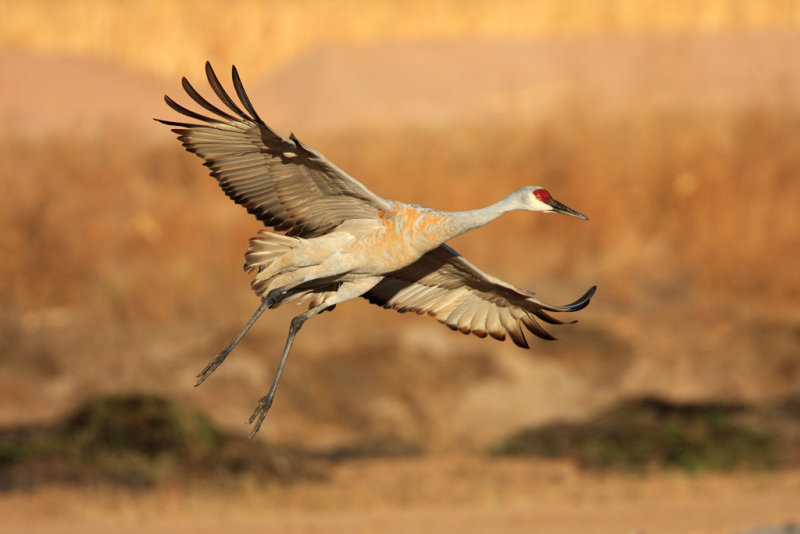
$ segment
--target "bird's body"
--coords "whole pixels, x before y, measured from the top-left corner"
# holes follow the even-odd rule
[[[465,212],[444,212],[391,200],[392,211],[379,211],[377,219],[356,219],[345,221],[330,233],[310,238],[289,238],[266,232],[252,242],[245,269],[259,269],[252,285],[259,296],[265,297],[270,290],[300,283],[308,283],[333,277],[337,280],[353,282],[365,276],[381,276],[413,264],[425,254],[439,247],[450,239],[486,222],[505,212],[511,204],[507,199],[488,209]],[[271,249],[278,245],[280,241],[285,249],[280,257],[266,264],[258,262],[257,248],[269,243]]]
[[[349,274],[353,276],[378,275],[405,267],[452,237],[455,227],[444,213],[393,201],[393,210],[388,212],[380,211],[377,219],[356,219],[345,221],[333,231],[325,235],[305,239],[297,238],[297,242],[278,263],[286,268],[297,269],[309,269],[309,279],[317,279],[332,276],[343,276]]]
[[[259,118],[245,92],[235,68],[232,80],[243,110],[228,96],[208,63],[205,70],[212,89],[231,112],[224,111],[201,97],[184,77],[182,85],[193,101],[216,116],[203,116],[164,97],[171,108],[202,123],[167,122],[188,150],[201,156],[227,195],[256,216],[264,225],[286,234],[263,231],[251,240],[243,268],[256,271],[251,286],[263,303],[235,339],[198,375],[200,384],[217,368],[265,309],[293,299],[309,298],[309,309],[292,320],[287,341],[270,391],[260,402],[249,422],[257,421],[251,435],[257,432],[273,400],[275,390],[296,333],[307,319],[352,298],[362,297],[385,308],[430,315],[451,328],[466,333],[503,339],[508,335],[518,345],[528,348],[522,327],[542,338],[553,339],[537,322],[537,318],[551,324],[564,324],[547,312],[575,311],[587,306],[595,287],[567,306],[553,306],[537,300],[532,292],[524,291],[479,270],[445,244],[451,238],[484,225],[509,211],[520,210],[563,213],[587,219],[554,199],[541,187],[524,186],[491,206],[464,212],[445,212],[381,198],[319,154],[301,143],[293,134],[288,139],[274,132]]]

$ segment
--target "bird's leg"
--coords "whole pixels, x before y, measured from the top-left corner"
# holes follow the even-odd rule
[[[336,293],[330,296],[323,302],[292,319],[286,343],[270,388],[267,394],[260,399],[248,422],[250,424],[255,423],[250,436],[254,437],[258,431],[272,404],[279,380],[287,360],[288,354],[297,333],[302,326],[308,319],[337,304],[360,296],[373,287],[380,281],[380,277],[375,276],[371,277],[365,277],[360,280],[341,283]]]
[[[254,437],[258,431],[272,404],[279,380],[288,357],[289,352],[294,340],[295,336],[306,320],[325,309],[324,305],[321,305],[311,309],[304,313],[297,316],[292,319],[288,335],[283,352],[270,388],[267,394],[260,399],[255,410],[249,419],[248,423],[252,424],[255,420],[255,424],[250,434],[250,438]]]
[[[198,386],[204,382],[226,358],[228,355],[269,305],[266,299],[263,299],[259,307],[244,327],[229,344],[213,359],[205,367],[197,376],[198,380],[195,386]]]

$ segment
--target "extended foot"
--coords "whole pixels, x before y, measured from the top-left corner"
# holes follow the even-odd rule
[[[248,424],[252,424],[255,420],[255,424],[249,437],[252,438],[256,435],[272,404],[274,396],[274,393],[271,392],[260,399],[255,410],[249,419]]]
[[[197,375],[198,380],[195,385],[196,387],[202,384],[216,369],[225,359],[230,351],[226,349],[219,354],[207,364],[203,370]]]
[[[259,307],[243,328],[226,347],[213,359],[205,367],[197,376],[198,380],[195,386],[198,386],[204,382],[226,358],[245,334],[260,316],[267,307],[267,303],[263,300]]]

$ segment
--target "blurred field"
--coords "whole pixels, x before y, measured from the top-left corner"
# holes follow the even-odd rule
[[[196,158],[185,153],[153,116],[169,116],[160,94],[179,96],[179,76],[185,74],[207,95],[201,73],[204,59],[213,59],[225,83],[231,62],[241,69],[257,110],[284,134],[292,131],[383,196],[454,211],[482,206],[525,184],[542,185],[592,221],[514,213],[455,241],[453,246],[481,268],[556,303],[567,302],[596,282],[599,293],[574,326],[554,328],[558,343],[534,342],[529,353],[505,343],[460,336],[427,318],[389,313],[362,302],[348,303],[305,326],[296,343],[273,409],[258,439],[330,450],[354,450],[365,444],[395,442],[424,453],[420,458],[337,464],[328,483],[305,482],[287,489],[257,487],[228,498],[168,487],[140,497],[49,489],[0,498],[0,510],[53,510],[36,524],[24,514],[13,520],[18,531],[67,532],[73,520],[97,527],[149,524],[153,531],[216,528],[208,515],[241,519],[243,531],[278,522],[286,530],[419,531],[500,525],[507,531],[540,524],[542,531],[645,531],[718,532],[794,519],[799,488],[795,472],[692,476],[652,473],[638,479],[583,473],[570,464],[481,457],[524,428],[586,419],[621,399],[650,395],[681,402],[770,403],[800,390],[800,72],[800,8],[794,1],[513,2],[328,2],[152,2],[31,2],[0,2],[0,192],[0,425],[46,423],[99,394],[135,392],[169,395],[201,409],[233,435],[245,435],[245,419],[267,385],[294,306],[266,313],[222,368],[198,390],[192,378],[240,327],[257,305],[241,267],[243,251],[259,224],[222,194]],[[142,517],[167,516],[158,528]]]
[[[532,130],[519,125],[494,125],[490,132],[462,125],[445,131],[345,133],[313,141],[353,174],[368,177],[380,194],[452,209],[474,207],[525,183],[547,184],[562,199],[591,215],[590,225],[515,214],[457,243],[457,248],[480,265],[527,287],[540,288],[544,298],[563,302],[597,281],[604,295],[578,327],[560,329],[577,375],[591,378],[593,353],[604,358],[600,387],[618,386],[633,358],[668,366],[677,360],[696,367],[721,366],[675,391],[651,382],[665,393],[761,398],[790,390],[797,379],[796,326],[792,326],[800,285],[793,263],[798,259],[796,202],[799,197],[798,116],[758,109],[711,117],[668,113],[641,118],[636,124],[567,117]],[[171,145],[143,146],[123,134],[112,139],[6,140],[0,149],[4,176],[15,177],[13,195],[4,196],[2,246],[11,252],[1,264],[7,351],[25,372],[72,376],[106,370],[103,362],[116,360],[111,353],[87,368],[73,368],[81,353],[59,336],[96,335],[106,327],[111,337],[153,322],[154,335],[169,323],[194,324],[192,337],[213,335],[185,364],[196,368],[229,335],[253,305],[244,276],[236,273],[247,238],[258,228],[206,180],[197,164]],[[354,309],[322,318],[314,328],[337,330],[338,353],[349,347],[394,346],[397,329],[439,327],[423,319],[404,318],[357,304]],[[434,335],[456,352],[500,350],[486,341],[463,340],[444,329]],[[264,346],[273,346],[284,333],[287,311],[270,323]],[[373,336],[346,331],[353,320],[368,321]],[[440,184],[452,179],[458,183],[459,197],[454,200]],[[750,370],[746,384],[738,386],[740,368],[729,369],[734,363]],[[557,348],[538,343],[533,350],[546,354]],[[663,339],[680,330],[682,337]],[[209,332],[204,323],[219,325]],[[427,154],[421,160],[407,154]]]
[[[313,47],[333,43],[360,43],[391,40],[436,39],[468,36],[486,38],[523,38],[612,32],[713,31],[735,29],[774,29],[797,28],[800,23],[800,4],[784,0],[542,0],[523,2],[504,0],[493,2],[446,0],[376,1],[284,0],[265,2],[257,0],[237,0],[221,3],[215,0],[127,1],[72,0],[65,2],[4,0],[0,3],[4,16],[0,21],[0,46],[46,53],[78,55],[109,59],[165,74],[201,74],[196,57],[237,64],[246,71],[263,73]]]
[[[544,463],[525,460],[486,460],[472,456],[452,455],[448,457],[378,460],[341,464],[333,470],[330,480],[223,493],[208,487],[174,487],[143,493],[85,488],[76,491],[55,487],[32,494],[8,494],[0,498],[0,509],[8,532],[60,534],[82,532],[159,533],[191,531],[202,534],[234,529],[238,532],[345,532],[427,533],[450,532],[511,534],[516,532],[581,534],[588,528],[599,534],[627,532],[701,532],[711,534],[732,534],[766,526],[785,527],[790,534],[800,487],[798,472],[717,474],[696,477],[667,472],[643,477],[612,475],[588,475],[565,463]]]
[[[796,309],[800,280],[792,267],[799,257],[796,202],[800,196],[798,115],[791,111],[755,107],[709,114],[671,110],[637,115],[635,121],[605,119],[572,112],[534,127],[512,123],[455,124],[446,129],[412,129],[326,134],[306,139],[384,196],[452,209],[477,207],[525,183],[545,184],[562,199],[589,214],[591,223],[515,214],[455,243],[458,249],[487,270],[539,291],[547,300],[564,301],[597,282],[602,295],[577,327],[561,328],[559,344],[535,344],[538,354],[559,354],[579,380],[595,381],[593,390],[613,394],[644,389],[677,396],[760,399],[789,392],[798,379]],[[102,377],[123,365],[141,375],[147,368],[133,351],[123,364],[109,353],[87,369],[74,365],[89,341],[105,346],[98,332],[108,327],[107,337],[141,336],[151,322],[155,338],[172,323],[190,326],[191,357],[153,356],[153,363],[178,364],[187,382],[195,370],[235,329],[253,305],[245,275],[237,273],[246,240],[258,226],[222,196],[197,163],[169,143],[138,143],[133,132],[119,131],[114,136],[9,138],[0,147],[3,176],[13,177],[13,194],[4,197],[2,247],[10,252],[2,264],[2,297],[6,303],[7,352],[32,379],[46,369],[73,382],[82,373],[90,383],[112,384]],[[402,317],[358,304],[321,319],[308,331],[295,356],[302,361],[304,351],[322,351],[313,340],[321,331],[336,338],[337,353],[402,345],[405,328],[428,328],[449,352],[478,352],[481,359],[512,347],[457,336],[424,319]],[[252,335],[252,349],[261,354],[283,336],[289,311],[280,310]],[[363,367],[386,364],[354,357],[365,379],[373,373]],[[352,333],[347,326],[364,321],[372,335]],[[309,374],[328,358],[320,354],[306,365]],[[635,376],[636,369],[661,376]]]

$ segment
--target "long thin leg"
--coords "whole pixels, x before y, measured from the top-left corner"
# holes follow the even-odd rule
[[[198,380],[195,386],[198,386],[204,382],[226,358],[233,349],[269,305],[266,299],[263,299],[259,307],[247,323],[226,348],[221,351],[215,358],[211,360],[201,372],[197,375]]]
[[[325,309],[325,306],[319,306],[308,311],[293,318],[291,322],[287,340],[270,388],[267,394],[259,400],[257,406],[247,422],[250,424],[255,423],[250,435],[250,439],[254,437],[258,431],[272,404],[279,381],[294,339],[297,333],[307,319]]]
[[[256,435],[272,404],[279,381],[295,336],[302,326],[308,319],[337,304],[361,295],[375,285],[381,279],[377,277],[366,277],[356,282],[346,282],[342,284],[336,294],[331,296],[322,303],[297,316],[292,319],[286,343],[270,388],[267,394],[259,400],[257,405],[248,422],[250,424],[255,423],[250,435],[250,439]]]

